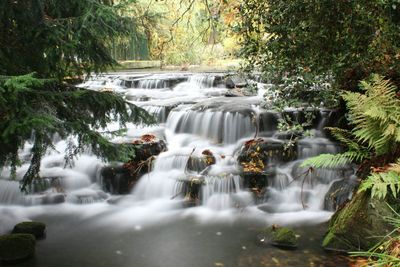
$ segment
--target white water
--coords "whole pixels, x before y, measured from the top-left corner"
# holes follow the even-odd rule
[[[30,195],[24,195],[18,191],[18,181],[8,181],[8,169],[3,170],[0,176],[0,214],[10,214],[7,220],[0,218],[0,232],[5,232],[14,223],[42,213],[62,213],[85,217],[101,216],[99,223],[112,223],[117,227],[131,227],[137,230],[145,226],[192,215],[201,221],[227,220],[231,221],[244,216],[268,223],[288,224],[305,223],[315,223],[328,220],[332,212],[323,210],[323,201],[331,183],[341,177],[337,172],[322,170],[314,174],[304,182],[296,176],[298,162],[278,163],[276,167],[276,175],[271,181],[263,203],[256,202],[248,189],[244,188],[236,158],[241,146],[245,141],[253,138],[256,130],[255,118],[266,112],[258,107],[262,94],[252,97],[229,98],[221,97],[227,89],[215,86],[215,75],[163,74],[148,76],[141,74],[120,74],[94,78],[81,86],[94,90],[110,89],[123,94],[134,103],[143,107],[158,118],[159,125],[148,127],[130,125],[125,138],[133,138],[150,132],[165,140],[169,150],[160,154],[154,163],[152,172],[143,176],[135,186],[130,195],[120,196],[113,196],[101,190],[100,168],[106,164],[90,154],[83,155],[76,159],[73,167],[64,168],[63,158],[66,141],[59,141],[56,145],[56,151],[49,151],[43,159],[41,173],[47,180],[46,188]],[[197,207],[183,208],[184,196],[179,194],[182,190],[183,181],[199,174],[185,170],[189,155],[200,157],[205,149],[211,150],[217,161],[202,177],[204,184],[201,189],[201,201]],[[319,122],[316,130],[318,138],[305,138],[300,141],[298,147],[298,158],[302,159],[322,153],[336,153],[338,149],[336,145],[324,137],[321,131],[327,118],[325,114]],[[263,128],[259,130],[271,138],[275,134],[276,122],[267,116]],[[168,89],[166,80],[175,77],[185,80]],[[26,161],[17,172],[20,180],[28,165]],[[60,205],[54,203],[63,199],[66,201]],[[117,122],[108,128],[116,128]]]

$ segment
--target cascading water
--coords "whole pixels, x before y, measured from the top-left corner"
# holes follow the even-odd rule
[[[17,181],[9,180],[9,169],[3,169],[0,175],[0,213],[9,215],[7,220],[0,218],[0,232],[7,232],[16,222],[45,214],[63,214],[95,220],[98,225],[108,225],[140,231],[144,227],[192,217],[209,222],[238,220],[244,217],[265,224],[295,225],[300,223],[311,224],[327,221],[332,213],[328,210],[333,206],[326,202],[326,195],[333,183],[351,177],[352,169],[320,170],[305,175],[307,169],[298,167],[305,158],[323,153],[337,153],[341,149],[323,134],[323,127],[329,125],[332,111],[321,110],[313,130],[314,137],[300,138],[290,160],[285,159],[283,147],[287,135],[277,132],[278,121],[281,115],[275,111],[260,108],[263,92],[268,89],[259,88],[262,93],[249,97],[223,97],[228,89],[222,87],[222,74],[156,74],[152,75],[119,73],[108,76],[95,77],[79,86],[93,90],[111,90],[124,94],[127,100],[145,109],[156,117],[158,125],[149,127],[129,125],[126,135],[117,140],[131,140],[150,133],[165,141],[169,149],[158,155],[156,159],[147,164],[152,167],[134,183],[131,193],[127,195],[113,195],[105,191],[103,169],[107,167],[114,171],[119,169],[103,162],[89,154],[82,155],[75,160],[74,166],[64,166],[65,140],[58,140],[55,149],[47,152],[42,161],[41,174],[44,179],[40,183],[31,185],[28,194],[20,193],[18,181],[28,167],[30,144],[20,153],[24,161],[21,168],[17,170]],[[239,155],[245,151],[248,140],[261,137],[265,144],[265,151],[254,150],[268,157],[261,173],[267,180],[267,187],[255,194],[244,178],[242,165],[238,160]],[[123,167],[111,177],[114,186],[120,186],[126,173]],[[114,123],[104,130],[116,130],[118,122]],[[287,110],[300,118],[301,111]]]
[[[196,74],[189,77],[189,82],[195,84],[201,88],[210,88],[214,86],[215,76],[213,75]]]
[[[189,176],[186,169],[190,153],[194,149],[198,155],[202,150],[211,150],[217,159],[216,164],[207,170],[206,174],[202,173],[201,206],[219,209],[235,208],[235,201],[230,197],[250,192],[243,185],[239,165],[234,158],[244,141],[253,138],[257,128],[259,135],[272,136],[276,135],[277,114],[259,108],[260,96],[231,99],[217,96],[210,98],[209,91],[221,92],[219,87],[212,89],[215,85],[215,75],[210,74],[178,75],[159,74],[157,75],[140,75],[129,77],[129,75],[107,76],[91,80],[81,86],[89,89],[100,90],[99,86],[115,86],[127,84],[123,81],[131,81],[132,86],[124,91],[129,96],[139,96],[141,100],[132,102],[145,108],[149,113],[154,114],[161,127],[165,127],[166,142],[169,146],[167,152],[162,153],[154,163],[152,171],[142,177],[136,185],[132,194],[140,199],[176,198],[182,188],[183,181]],[[49,180],[41,194],[51,195],[51,193],[64,194],[66,200],[76,204],[93,203],[107,199],[107,195],[99,190],[101,186],[95,183],[102,180],[95,177],[103,165],[96,159],[88,155],[78,159],[74,168],[64,169],[62,165],[63,155],[58,153],[65,147],[64,141],[60,141],[58,152],[51,152],[43,159],[42,175]],[[307,207],[316,210],[322,210],[324,196],[333,180],[341,178],[337,175],[328,175],[324,173],[325,180],[311,178],[312,182],[303,183],[294,177],[293,171],[298,164],[274,162],[275,175],[269,179],[269,187],[265,198],[268,206],[275,205],[274,211],[295,210],[303,210],[301,202],[307,200]],[[330,115],[329,111],[323,110],[315,130],[317,138],[302,138],[297,144],[297,158],[302,159],[322,153],[338,153],[338,146],[323,136],[322,131]],[[0,203],[5,204],[27,203],[28,196],[20,195],[16,182],[2,180]],[[190,88],[194,88],[197,95],[191,98]],[[164,99],[165,95],[169,96],[170,107]],[[220,159],[226,156],[230,157],[230,161]],[[299,116],[299,112],[295,111],[293,116]],[[174,84],[172,88],[167,88],[169,84]],[[92,162],[89,169],[87,161]],[[32,203],[41,203],[38,199]],[[170,82],[176,78],[175,84]],[[3,171],[4,178],[8,175]],[[174,102],[174,97],[180,101]],[[141,131],[146,133],[146,127]],[[182,97],[186,100],[181,102]]]

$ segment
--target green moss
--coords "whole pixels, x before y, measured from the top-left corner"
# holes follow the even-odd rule
[[[361,193],[357,193],[349,203],[340,210],[336,212],[331,219],[328,231],[322,243],[323,247],[328,250],[349,251],[362,249],[363,250],[368,250],[373,246],[393,228],[386,222],[384,218],[392,213],[384,201],[373,199],[371,199],[369,192],[363,192]]]
[[[297,242],[295,233],[292,229],[284,227],[278,227],[274,226],[276,227],[271,227],[263,230],[263,234],[265,234],[269,241],[271,245],[284,248],[293,248],[297,247]]]
[[[35,248],[35,237],[30,234],[12,234],[8,235],[0,236],[0,261],[16,261],[25,259],[29,257],[34,254]]]
[[[278,243],[283,244],[296,245],[296,237],[294,231],[288,228],[284,227],[279,227],[272,232],[272,241]]]
[[[44,223],[39,222],[35,222],[31,221],[33,222],[22,222],[14,226],[12,233],[20,233],[31,234],[35,236],[37,238],[42,238],[44,235],[44,233],[46,226]]]

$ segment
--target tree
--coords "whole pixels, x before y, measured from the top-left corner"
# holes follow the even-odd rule
[[[357,90],[358,83],[372,73],[380,74],[392,79],[396,84],[400,83],[400,23],[400,3],[396,0],[324,1],[306,0],[283,1],[279,0],[251,0],[242,2],[240,16],[240,30],[243,35],[243,46],[242,55],[248,59],[248,68],[255,66],[265,73],[270,72],[272,66],[274,71],[280,77],[308,73],[316,75],[327,74],[333,74],[338,88],[343,89]]]
[[[41,158],[47,149],[53,147],[53,136],[57,134],[64,138],[75,135],[77,143],[70,142],[67,153],[67,160],[89,147],[94,154],[104,158],[114,158],[129,151],[118,151],[98,130],[117,118],[123,127],[127,121],[148,123],[153,120],[145,111],[124,101],[121,96],[111,94],[79,89],[67,83],[68,79],[93,71],[98,72],[116,63],[109,53],[109,45],[114,38],[129,34],[131,28],[135,26],[133,18],[122,17],[124,7],[130,1],[119,1],[118,6],[107,0],[27,0],[23,1],[5,0],[0,3],[0,85],[0,160],[0,168],[10,166],[13,175],[19,163],[18,152],[28,140],[33,143],[30,167],[22,179],[22,189],[39,176]]]

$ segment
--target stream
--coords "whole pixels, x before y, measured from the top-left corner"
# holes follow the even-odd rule
[[[259,91],[250,96],[243,96],[226,87],[227,73],[147,73],[117,72],[94,77],[79,86],[92,90],[107,91],[123,95],[127,100],[143,108],[156,118],[157,124],[149,126],[128,124],[128,131],[122,136],[114,138],[113,142],[129,142],[149,133],[165,143],[167,148],[156,157],[149,172],[144,173],[126,194],[119,194],[107,187],[102,170],[108,165],[89,153],[78,156],[73,166],[64,167],[64,152],[71,140],[58,140],[56,136],[55,149],[48,151],[42,161],[41,174],[46,184],[44,189],[31,188],[31,194],[23,195],[19,190],[19,181],[9,181],[9,169],[4,169],[0,174],[0,234],[8,233],[16,223],[28,220],[43,221],[47,226],[47,237],[37,242],[35,257],[13,266],[39,267],[96,266],[177,266],[348,266],[348,258],[327,253],[320,246],[335,204],[326,197],[339,182],[350,186],[343,198],[350,198],[352,169],[317,170],[304,179],[302,175],[306,169],[299,166],[304,159],[324,153],[337,153],[341,148],[329,139],[323,129],[336,123],[335,111],[322,108],[313,111],[315,117],[310,128],[312,137],[301,137],[293,148],[294,154],[288,160],[283,149],[288,137],[277,130],[279,118],[287,116],[299,121],[304,120],[304,110],[287,108],[283,114],[259,107],[269,85],[255,82]],[[268,147],[273,147],[264,170],[268,186],[256,192],[245,179],[238,159],[245,149],[248,141],[256,136]],[[284,250],[259,243],[257,236],[260,230],[273,224],[292,227],[298,236],[298,249]],[[208,166],[188,168],[188,159],[205,157],[206,151],[212,155],[214,162]],[[28,166],[31,144],[27,143],[20,155],[25,160],[16,173],[20,180]],[[196,199],[188,204],[188,186],[200,180]],[[120,124],[116,120],[103,131],[118,130]]]

